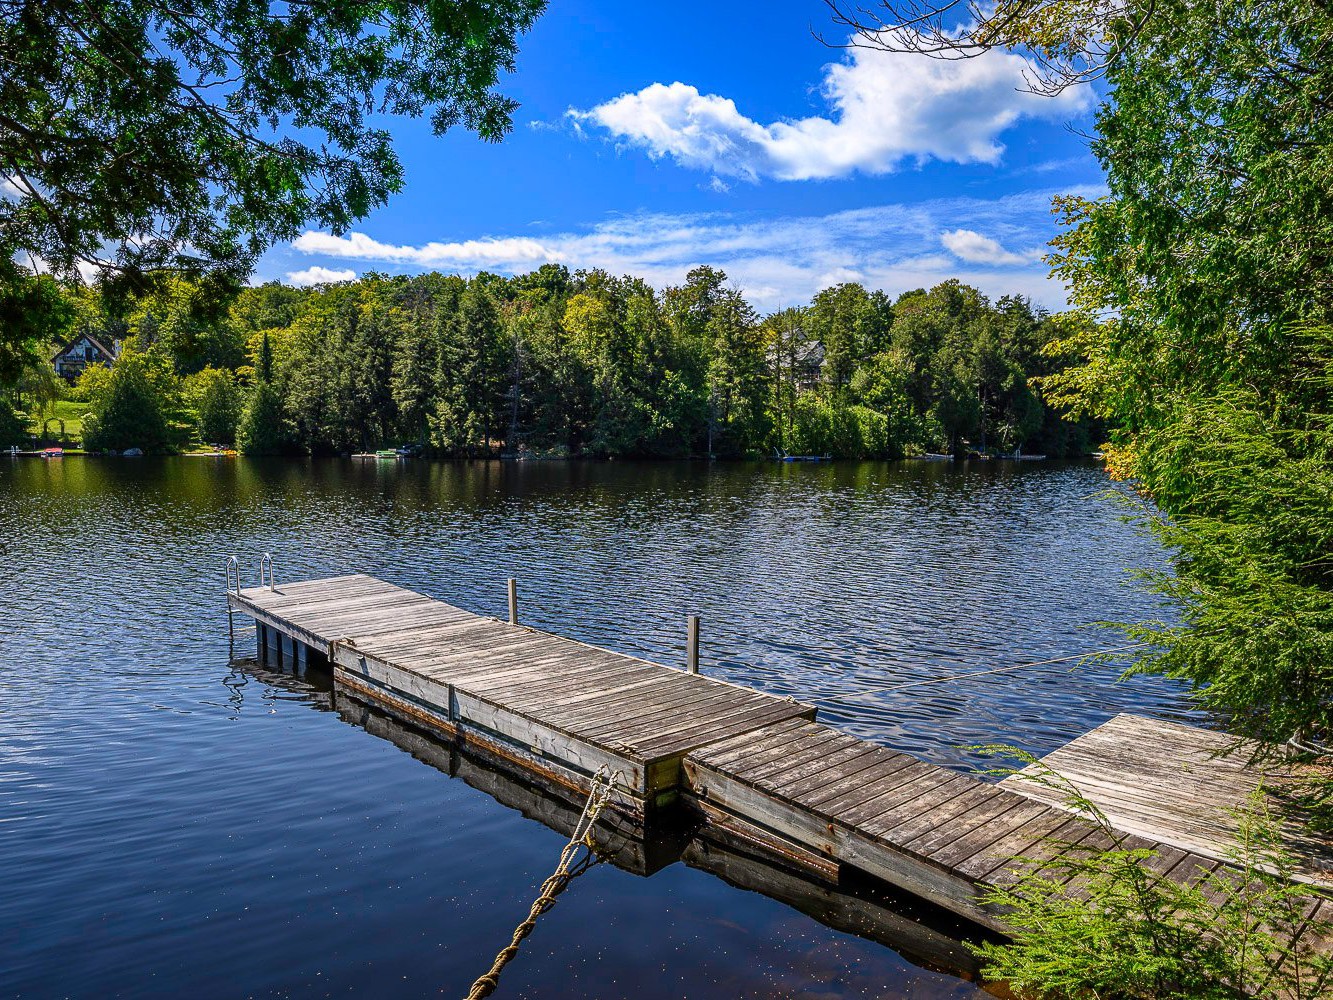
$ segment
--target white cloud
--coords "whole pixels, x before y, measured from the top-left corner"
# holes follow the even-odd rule
[[[525,273],[547,262],[640,276],[658,288],[680,283],[690,268],[704,263],[722,268],[758,308],[769,309],[805,302],[819,289],[840,281],[859,281],[894,294],[956,277],[993,296],[1017,292],[1055,309],[1065,305],[1065,292],[1033,255],[1010,254],[1004,246],[1039,247],[1053,235],[1049,204],[1054,191],[1034,191],[994,200],[951,198],[907,205],[888,204],[817,216],[792,216],[764,219],[723,212],[685,215],[649,214],[616,217],[581,230],[534,237],[493,236],[459,242],[405,246],[382,242],[360,232],[341,237],[309,231],[292,244],[298,250],[325,258],[324,264],[353,260],[413,270],[440,268],[469,274],[483,269],[508,274]],[[1095,198],[1100,190],[1081,189],[1072,192]],[[954,238],[968,233],[972,240]]]
[[[0,198],[16,200],[22,196],[24,192],[12,178],[6,175],[0,174]]]
[[[1021,118],[1065,120],[1090,108],[1092,97],[1089,87],[1071,88],[1052,98],[1024,92],[1024,73],[1032,64],[1019,55],[994,50],[967,60],[942,60],[853,48],[846,60],[826,66],[820,93],[829,105],[829,114],[763,124],[746,116],[729,97],[707,94],[683,82],[655,83],[586,110],[571,109],[566,113],[576,126],[595,124],[626,145],[645,150],[651,158],[670,157],[683,166],[746,179],[806,180],[892,172],[904,159],[996,163],[1005,149],[997,137]]]
[[[353,233],[346,238],[309,230],[292,243],[293,247],[304,252],[434,267],[484,268],[488,266],[502,266],[517,261],[530,261],[534,267],[554,258],[550,256],[551,251],[536,240],[520,237],[497,239],[489,238],[450,243],[433,242],[420,247],[396,246],[380,242],[360,233]]]
[[[320,266],[313,266],[306,269],[287,273],[287,279],[292,285],[302,286],[349,281],[354,280],[357,276],[356,272],[350,269],[342,270],[335,270]]]
[[[1040,253],[1021,254],[1009,252],[997,241],[969,229],[957,229],[941,233],[941,242],[954,256],[969,263],[999,266],[1016,266],[1030,264],[1041,257]]]

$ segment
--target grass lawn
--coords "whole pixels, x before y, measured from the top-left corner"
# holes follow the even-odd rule
[[[62,399],[51,404],[45,413],[29,412],[29,432],[45,439],[49,437],[53,439],[59,434],[59,420],[63,420],[66,434],[72,441],[82,441],[82,418],[88,408],[86,404]],[[42,434],[43,421],[49,421],[46,434]]]

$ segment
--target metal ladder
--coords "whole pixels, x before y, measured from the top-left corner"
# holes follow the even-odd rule
[[[226,593],[241,596],[241,578],[239,561],[235,555],[229,555],[225,558],[224,567],[226,578]],[[268,586],[271,592],[275,590],[274,562],[272,553],[266,552],[261,557],[259,566],[260,586]],[[227,607],[230,652],[234,654],[236,631],[234,623],[234,616],[239,610],[231,606],[229,601]]]

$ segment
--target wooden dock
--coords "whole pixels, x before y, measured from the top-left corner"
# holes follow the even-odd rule
[[[1113,843],[1100,828],[1015,777],[997,785],[924,762],[817,723],[815,707],[469,612],[362,574],[228,591],[229,607],[257,621],[261,659],[329,662],[336,685],[414,725],[446,733],[500,765],[575,795],[586,795],[597,773],[613,779],[619,815],[641,828],[668,806],[679,802],[717,828],[800,870],[835,884],[854,872],[866,873],[977,924],[1003,933],[1005,920],[981,901],[987,889],[1017,877],[1014,855],[1040,858],[1078,846],[1107,848]],[[1052,765],[1082,764],[1080,789],[1115,821],[1118,841],[1156,851],[1146,864],[1172,878],[1194,881],[1222,866],[1219,835],[1200,836],[1198,818],[1161,798],[1152,810],[1111,794],[1119,773],[1121,787],[1161,779],[1159,771],[1132,774],[1124,751],[1099,759],[1087,747],[1109,748],[1143,733],[1102,727],[1063,757],[1051,755]],[[1311,869],[1312,908],[1331,913],[1333,883]],[[1201,730],[1173,726],[1175,746],[1212,738]],[[1209,795],[1218,810],[1218,787],[1200,785],[1190,794]]]
[[[1333,887],[1333,844],[1313,833],[1303,816],[1280,798],[1284,789],[1302,777],[1303,771],[1279,760],[1251,763],[1254,747],[1225,734],[1171,722],[1122,714],[1043,758],[1040,765],[1051,768],[1080,790],[1119,829],[1221,862],[1226,860],[1240,826],[1239,810],[1258,794],[1273,816],[1280,818],[1284,844],[1293,857],[1296,879],[1327,889]],[[1047,784],[1026,780],[1036,769],[1031,767],[1002,781],[1001,787],[1062,809],[1070,808],[1058,791]]]
[[[229,592],[230,605],[256,619],[261,646],[299,657],[312,652],[331,661],[337,681],[418,721],[484,744],[495,754],[581,792],[599,770],[615,780],[621,807],[640,817],[677,797],[682,760],[689,751],[781,721],[815,717],[815,707],[594,647],[519,625],[480,616],[367,576],[357,575]]]

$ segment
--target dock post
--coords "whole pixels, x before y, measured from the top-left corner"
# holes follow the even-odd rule
[[[260,622],[256,621],[257,659],[261,664],[267,661],[266,636],[266,626]]]
[[[687,668],[689,673],[699,674],[699,615],[689,615],[687,621]]]
[[[509,623],[512,625],[518,625],[518,610],[517,583],[515,578],[508,578],[507,582],[509,617]]]

